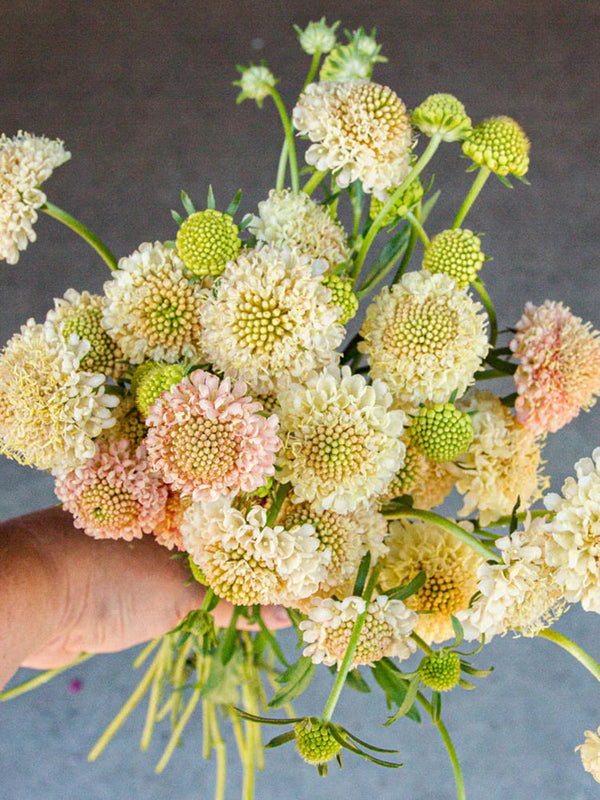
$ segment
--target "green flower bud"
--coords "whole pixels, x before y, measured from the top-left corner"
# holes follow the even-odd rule
[[[362,27],[353,33],[346,32],[349,42],[345,45],[337,44],[324,61],[320,71],[320,79],[330,81],[342,81],[352,79],[370,80],[375,63],[388,61],[385,57],[379,55],[380,48],[375,39],[375,29],[369,36]]]
[[[132,381],[132,390],[136,405],[143,417],[147,417],[149,409],[162,393],[181,381],[186,376],[186,368],[180,364],[165,364],[153,362],[146,362],[136,369]]]
[[[452,229],[443,231],[432,238],[425,251],[422,267],[432,273],[443,273],[455,279],[458,288],[465,288],[477,277],[477,273],[482,267],[485,257],[481,249],[481,239],[468,229]]]
[[[357,312],[359,305],[359,299],[353,291],[353,286],[352,282],[337,275],[333,274],[327,274],[323,277],[322,284],[332,292],[331,304],[341,308],[341,314],[337,321],[344,326]]]
[[[437,133],[444,141],[450,142],[465,138],[471,129],[471,120],[466,113],[464,106],[457,98],[450,94],[438,93],[430,96],[412,112],[412,123],[426,135],[430,137]]]
[[[306,762],[312,764],[323,764],[328,762],[341,751],[341,745],[333,736],[327,723],[323,723],[314,718],[306,718],[295,724],[296,745],[299,753]]]
[[[460,659],[457,653],[445,650],[441,650],[433,653],[433,654],[424,658],[419,667],[419,674],[424,684],[435,691],[442,692],[450,690],[458,683],[460,676]]]
[[[241,243],[238,237],[239,230],[231,216],[213,209],[193,213],[185,219],[179,228],[176,239],[177,251],[184,264],[190,271],[199,276],[209,275],[216,277],[222,273],[228,260],[234,260],[237,256]]]
[[[433,461],[442,462],[450,461],[466,451],[474,436],[474,432],[470,416],[460,411],[451,403],[436,404],[431,407],[422,407],[416,417],[412,422],[409,431],[410,438],[415,447]]]
[[[504,176],[510,173],[518,177],[524,176],[528,169],[530,142],[520,125],[510,117],[504,116],[498,116],[485,120],[474,127],[463,143],[463,152],[477,164],[488,168],[499,175]]]
[[[239,86],[242,90],[238,96],[236,102],[239,103],[246,99],[254,99],[260,109],[265,98],[270,95],[271,89],[275,87],[277,80],[269,69],[263,65],[252,65],[245,67],[238,66],[237,69],[241,73],[241,77],[239,81],[234,81],[233,84]]]
[[[300,45],[305,52],[310,55],[317,53],[325,54],[330,52],[336,44],[336,28],[340,25],[339,21],[335,22],[332,26],[327,26],[325,16],[319,22],[310,21],[307,26],[303,31],[298,25],[294,25]]]
[[[405,217],[408,212],[423,196],[423,187],[418,177],[408,185],[402,193],[400,197],[384,217],[383,225],[386,226],[391,224],[399,218]],[[381,200],[371,194],[371,200],[369,212],[370,219],[375,219],[383,207],[386,201]],[[388,191],[388,196],[394,193],[394,188]]]

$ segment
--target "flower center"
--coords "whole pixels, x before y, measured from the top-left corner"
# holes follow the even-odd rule
[[[262,298],[256,293],[247,291],[241,296],[237,312],[237,317],[232,327],[233,331],[238,337],[239,345],[253,352],[270,351],[277,342],[290,335],[293,325],[287,309],[280,307],[275,297]]]
[[[234,469],[240,448],[239,442],[230,424],[201,417],[197,417],[174,427],[170,434],[174,463],[179,473],[200,483],[213,483],[215,478],[225,476]]]
[[[457,314],[453,311],[449,311],[444,298],[429,298],[418,304],[412,302],[400,303],[395,307],[393,322],[384,332],[382,341],[385,349],[400,354],[421,355],[431,353],[439,355],[454,341],[458,333]]]

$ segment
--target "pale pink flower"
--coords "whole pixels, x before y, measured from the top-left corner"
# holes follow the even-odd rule
[[[581,409],[589,410],[595,402],[595,395],[600,393],[600,333],[592,329],[590,323],[585,323],[561,303],[547,300],[540,307],[527,302],[523,315],[516,326],[517,334],[509,345],[519,363],[515,378],[518,395],[515,405],[518,420],[537,435],[547,432],[556,432],[578,415]]]
[[[200,502],[215,500],[221,496],[232,497],[240,491],[251,492],[266,483],[268,477],[274,475],[274,458],[282,443],[276,434],[279,422],[275,415],[266,418],[259,413],[263,405],[246,394],[246,384],[241,380],[233,384],[229,378],[221,380],[216,376],[201,370],[196,370],[166,392],[150,407],[146,421],[149,431],[145,440],[150,464],[173,489]]]
[[[84,530],[86,534],[99,539],[124,539],[129,541],[151,531],[163,520],[168,489],[159,478],[149,470],[145,449],[142,445],[132,454],[128,440],[119,440],[115,442],[98,441],[95,455],[83,466],[57,478],[54,491],[66,510],[73,514],[75,526]]]

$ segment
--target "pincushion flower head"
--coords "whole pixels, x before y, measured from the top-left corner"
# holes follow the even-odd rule
[[[474,380],[474,375],[488,351],[485,317],[480,304],[473,301],[464,291],[457,289],[455,281],[447,275],[431,273],[424,271],[407,273],[392,289],[385,287],[368,308],[361,332],[363,341],[359,343],[359,351],[367,355],[371,376],[385,380],[395,397],[410,408],[427,401],[447,402],[454,391],[460,396]]]
[[[411,522],[404,519],[390,523],[390,533],[386,541],[389,551],[383,560],[380,578],[381,586],[387,590],[406,584],[424,570],[427,578],[424,586],[406,601],[406,605],[420,615],[414,631],[428,643],[444,641],[453,637],[452,616],[467,608],[470,600],[477,590],[477,571],[484,562],[482,557],[456,536],[428,522],[420,521]]]
[[[339,187],[345,187],[359,179],[366,192],[383,193],[388,189],[401,184],[409,172],[413,141],[409,118],[403,102],[390,88],[364,80],[324,81],[307,85],[293,112],[293,123],[300,134],[308,136],[312,143],[306,153],[306,162],[318,170],[332,170]]]
[[[19,257],[19,252],[25,250],[29,242],[35,241],[36,235],[33,226],[37,220],[37,211],[46,201],[46,196],[40,187],[51,175],[54,169],[69,160],[71,154],[65,150],[63,142],[19,131],[15,137],[10,138],[3,134],[0,138],[0,260],[4,259],[10,264],[17,264]]]
[[[432,461],[415,446],[409,434],[410,428],[403,438],[406,449],[404,463],[386,489],[381,497],[381,502],[385,503],[395,498],[410,495],[415,507],[426,510],[434,508],[442,503],[452,489],[456,479],[453,472],[448,464]]]
[[[417,621],[417,615],[398,600],[390,600],[386,595],[377,595],[370,603],[351,664],[352,668],[364,664],[371,664],[386,656],[405,660],[417,649],[414,641],[409,638]],[[350,596],[340,601],[330,598],[312,600],[307,609],[308,618],[299,625],[305,644],[304,655],[311,658],[313,663],[331,666],[335,664],[339,667],[344,657],[356,619],[365,611],[366,603],[362,597]]]
[[[331,25],[327,25],[325,16],[318,21],[310,21],[304,30],[297,25],[294,26],[300,45],[304,52],[310,55],[321,54],[327,53],[332,50],[336,42],[336,30],[340,23],[336,22]]]
[[[507,116],[496,116],[485,120],[473,127],[463,143],[463,152],[479,166],[484,167],[501,176],[512,174],[518,177],[523,177],[528,171],[530,142],[522,127],[513,119]]]
[[[514,377],[518,395],[515,403],[517,419],[537,434],[557,431],[578,415],[581,409],[588,410],[593,406],[600,391],[600,333],[574,315],[561,303],[546,300],[540,307],[528,302],[522,317],[516,325],[516,334],[510,345],[512,351],[519,364]]]
[[[192,359],[198,357],[201,328],[199,318],[206,294],[201,283],[193,282],[175,251],[156,241],[154,244],[144,243],[130,256],[120,259],[118,268],[104,285],[105,299],[103,325],[110,337],[116,341],[127,359],[134,364],[139,364],[148,359],[173,362],[185,357]]]
[[[437,135],[444,141],[450,142],[462,139],[471,131],[471,119],[466,113],[464,105],[454,96],[446,93],[436,93],[426,98],[412,113],[412,122],[421,132],[430,137]]]
[[[285,446],[279,457],[280,471],[277,476],[281,482],[290,482],[298,498],[313,503],[317,509],[330,509],[339,513],[346,513],[354,510],[382,492],[403,463],[405,446],[400,439],[406,417],[402,411],[392,409],[392,397],[384,382],[376,379],[370,386],[362,375],[352,375],[348,366],[311,375],[303,385],[293,384],[279,394],[280,416]]]
[[[96,447],[94,440],[107,428],[115,424],[110,412],[118,403],[117,397],[105,393],[105,378],[103,374],[79,370],[81,363],[89,351],[89,341],[67,342],[50,323],[37,324],[31,319],[9,341],[0,355],[0,452],[22,463],[57,473],[81,465],[94,454]]]
[[[202,335],[201,342],[203,351],[216,370],[245,381],[258,393],[271,393],[279,383],[288,379],[304,379],[311,371],[336,362],[339,357],[335,350],[343,338],[344,329],[336,322],[340,314],[339,308],[330,304],[331,294],[322,283],[321,275],[315,274],[310,257],[297,255],[293,250],[265,247],[245,252],[226,267],[213,294],[206,301],[201,311]]]
[[[575,750],[580,752],[583,768],[590,773],[596,782],[600,784],[600,727],[595,731],[585,731],[585,739],[584,743],[577,746]]]
[[[198,501],[210,501],[222,496],[233,496],[239,492],[251,492],[264,485],[274,473],[274,457],[282,443],[276,434],[279,423],[275,414],[268,418],[260,414],[262,405],[246,394],[246,383],[239,381],[233,384],[229,378],[221,380],[216,376],[201,370],[195,370],[187,377],[167,391],[150,408],[146,420],[149,430],[145,440],[150,464],[173,489]]]
[[[239,230],[232,217],[213,208],[194,212],[181,222],[176,238],[177,252],[187,269],[199,276],[218,276],[224,269],[226,262],[235,258],[241,246],[241,242],[238,236]]]
[[[376,33],[375,28],[370,35],[361,27],[353,32],[344,31],[349,43],[345,44],[337,43],[331,50],[322,65],[319,76],[322,81],[335,81],[339,82],[351,79],[361,79],[370,80],[375,64],[381,62],[387,62],[387,58],[380,55],[381,45],[377,44],[375,37]]]
[[[114,442],[99,442],[95,455],[84,465],[56,479],[55,488],[56,494],[66,510],[73,514],[75,526],[84,530],[88,535],[101,539],[124,539],[129,541],[151,531],[163,520],[167,498],[167,488],[156,474],[149,469],[145,449],[142,445],[133,454],[127,439]]]
[[[267,524],[267,510],[262,506],[253,506],[244,512],[232,506],[229,500],[222,498],[209,503],[194,503],[184,514],[181,528],[183,545],[195,563],[202,571],[209,585],[218,596],[238,605],[294,603],[314,593],[325,575],[325,569],[330,557],[330,552],[319,548],[319,541],[311,524],[293,525],[288,529],[278,524]]]

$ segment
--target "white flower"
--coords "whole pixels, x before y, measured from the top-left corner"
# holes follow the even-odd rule
[[[265,65],[251,65],[247,68],[237,67],[241,75],[240,81],[235,81],[234,84],[240,87],[241,91],[237,98],[238,104],[247,98],[256,100],[258,106],[261,107],[264,100],[271,92],[277,82],[272,72]]]
[[[327,53],[333,48],[336,42],[336,28],[340,25],[339,21],[328,27],[324,16],[317,22],[311,20],[303,31],[298,25],[294,25],[300,45],[306,54],[312,55]]]
[[[596,732],[592,731],[585,731],[586,738],[584,743],[575,748],[576,751],[580,751],[582,763],[585,770],[590,773],[596,782],[600,783],[600,726]]]
[[[35,241],[36,235],[32,225],[37,221],[37,211],[46,201],[46,196],[40,188],[41,184],[50,177],[54,169],[67,161],[70,157],[61,140],[52,140],[20,131],[12,140],[3,134],[0,138],[0,259],[4,259],[10,264],[16,264],[19,258],[19,252],[25,249],[29,242]]]

